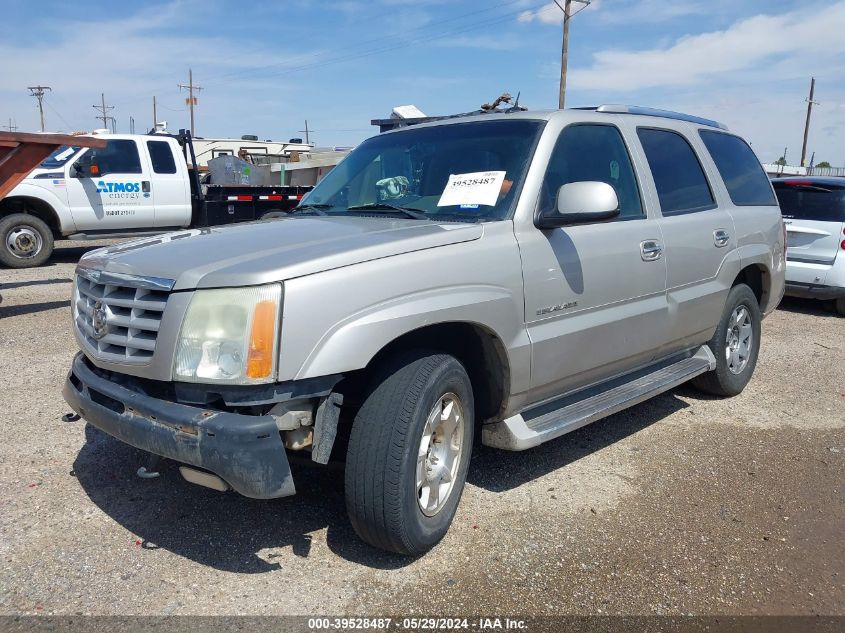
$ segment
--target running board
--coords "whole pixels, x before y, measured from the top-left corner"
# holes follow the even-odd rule
[[[716,361],[708,346],[702,346],[695,354],[668,364],[664,363],[602,385],[533,408],[496,423],[484,426],[482,430],[482,443],[500,449],[518,451],[533,447],[625,409],[675,387],[702,373],[715,369]]]

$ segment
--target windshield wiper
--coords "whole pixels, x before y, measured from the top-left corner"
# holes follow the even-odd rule
[[[331,208],[335,205],[319,203],[307,203],[309,204],[300,205],[296,207],[292,210],[292,213],[303,211],[313,211],[317,215],[324,216],[328,215],[323,209]]]
[[[348,207],[347,211],[394,211],[402,213],[413,219],[426,220],[431,219],[423,210],[409,207],[404,207],[384,202],[376,202]]]

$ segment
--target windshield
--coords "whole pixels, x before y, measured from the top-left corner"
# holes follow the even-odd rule
[[[39,165],[44,168],[57,168],[62,166],[70,160],[81,148],[76,146],[61,146],[55,150]]]
[[[797,180],[799,181],[785,181],[773,183],[783,217],[791,219],[822,221],[845,222],[845,186],[840,186],[824,183]]]
[[[409,129],[374,137],[364,142],[326,176],[302,201],[303,212],[311,204],[327,215],[342,214],[368,215],[373,213],[430,219],[479,221],[506,219],[511,212],[529,164],[535,143],[543,125],[542,120],[494,120]]]

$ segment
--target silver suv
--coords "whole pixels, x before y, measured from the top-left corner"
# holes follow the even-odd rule
[[[786,294],[799,297],[832,300],[838,313],[845,317],[845,179],[826,177],[775,178],[773,184],[783,214],[788,238],[786,280]]]
[[[72,307],[79,347],[63,392],[67,402],[91,424],[135,447],[176,461],[188,481],[257,498],[281,497],[295,493],[287,453],[302,450],[314,462],[345,461],[347,511],[360,538],[380,548],[407,554],[422,553],[442,539],[457,509],[475,441],[504,450],[526,450],[690,380],[703,389],[722,396],[738,394],[750,380],[758,357],[762,317],[776,308],[784,289],[784,227],[771,184],[747,143],[713,120],[625,105],[590,109],[546,112],[502,112],[451,118],[381,134],[362,143],[311,192],[291,217],[246,225],[182,232],[94,251],[78,263]]]

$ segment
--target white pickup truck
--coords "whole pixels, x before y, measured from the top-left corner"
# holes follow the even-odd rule
[[[35,267],[45,263],[52,253],[54,239],[116,238],[161,233],[181,228],[208,226],[253,220],[285,213],[295,207],[310,187],[200,185],[198,172],[188,165],[196,165],[190,134],[183,131],[176,135],[142,135],[95,133],[108,141],[103,149],[69,146],[58,148],[0,202],[0,265],[15,268]]]

